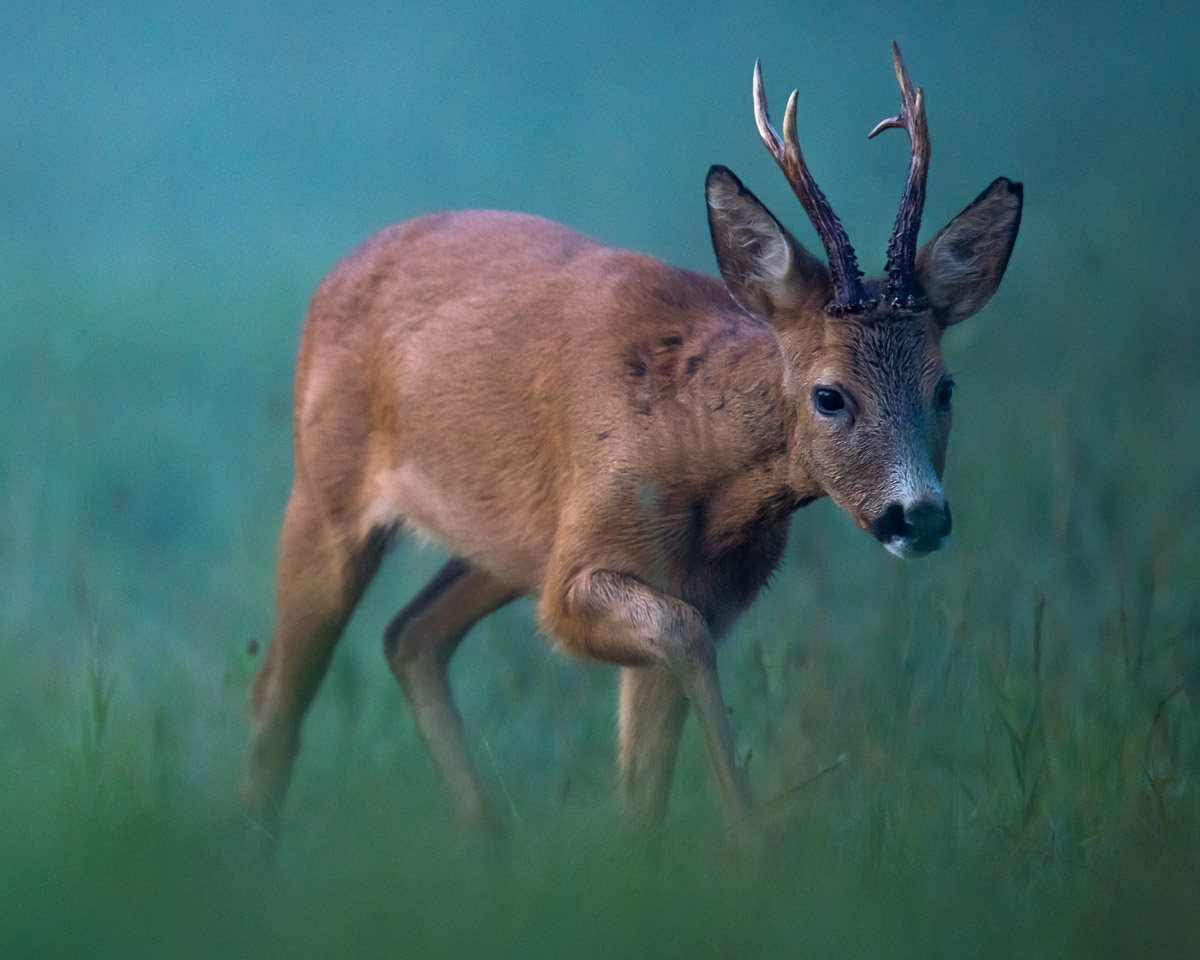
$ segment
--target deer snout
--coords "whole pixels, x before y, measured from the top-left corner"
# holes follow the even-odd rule
[[[951,530],[951,515],[947,500],[936,503],[922,500],[907,506],[897,502],[890,504],[882,515],[871,523],[871,530],[890,552],[905,559],[923,556],[944,546]]]

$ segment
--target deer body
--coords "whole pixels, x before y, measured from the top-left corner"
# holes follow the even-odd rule
[[[589,513],[588,551],[593,563],[610,563],[687,597],[716,620],[732,583],[709,586],[705,579],[742,578],[764,533],[771,533],[772,548],[761,552],[768,569],[777,557],[778,524],[797,503],[784,464],[791,426],[782,416],[782,362],[773,330],[737,307],[719,281],[667,266],[651,258],[599,245],[556,224],[525,215],[475,211],[427,217],[385,231],[339,265],[316,292],[302,344],[296,399],[298,459],[308,479],[351,538],[366,542],[373,531],[402,526],[425,536],[525,593],[541,595],[556,543],[562,550],[562,518],[584,509]],[[711,573],[691,570],[699,556],[711,559]]]
[[[245,792],[249,814],[269,828],[277,822],[306,711],[344,625],[389,543],[408,532],[436,541],[454,558],[387,628],[384,648],[463,823],[494,822],[445,678],[448,661],[471,624],[519,595],[535,596],[541,627],[571,652],[621,665],[620,750],[622,797],[634,820],[653,823],[664,812],[679,735],[689,706],[696,712],[729,820],[744,818],[750,800],[717,679],[715,644],[764,585],[782,556],[792,511],[828,494],[895,553],[912,557],[939,548],[949,531],[949,512],[939,486],[949,425],[948,379],[938,349],[943,328],[980,308],[999,283],[1019,223],[1020,189],[998,180],[920,252],[913,253],[920,212],[907,193],[886,280],[860,282],[849,244],[794,147],[794,94],[781,142],[770,126],[756,67],[756,101],[760,130],[817,226],[831,258],[828,269],[806,253],[729,171],[714,166],[706,187],[711,231],[723,282],[603,245],[537,217],[481,211],[431,215],[385,230],[339,264],[314,295],[302,338],[295,392],[296,476],[281,535],[275,632],[252,694],[255,728]],[[920,122],[909,125],[920,192],[928,156],[921,96],[908,88],[904,105]]]

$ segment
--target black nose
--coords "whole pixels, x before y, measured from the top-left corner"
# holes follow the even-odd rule
[[[926,552],[937,550],[951,531],[951,516],[948,502],[938,504],[922,501],[907,509],[898,503],[893,503],[871,524],[872,532],[882,543],[901,539],[906,546],[915,551]]]

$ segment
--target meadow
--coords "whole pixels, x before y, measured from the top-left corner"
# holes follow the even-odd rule
[[[124,0],[108,5],[7,3],[0,15],[0,290],[0,956],[1025,957],[1200,957],[1200,369],[1195,178],[1200,140],[1183,118],[1195,97],[1200,19],[1185,7],[1016,6],[1004,15],[951,16],[941,5],[735,8],[700,3],[675,16],[615,2],[569,13],[530,2],[506,7],[225,4],[180,11]],[[896,561],[825,500],[796,513],[786,564],[721,650],[721,674],[760,806],[748,850],[731,853],[696,728],[686,729],[667,826],[647,844],[624,838],[614,796],[616,671],[567,658],[537,633],[528,600],[481,622],[454,661],[452,677],[476,757],[509,827],[508,843],[487,850],[455,844],[442,791],[382,655],[381,629],[445,558],[408,543],[389,558],[348,628],[309,721],[274,872],[264,873],[234,799],[247,733],[245,696],[270,632],[274,545],[290,479],[290,378],[305,301],[327,268],[374,229],[433,208],[497,207],[538,213],[680,265],[714,273],[701,193],[709,163],[728,163],[812,250],[820,247],[753,130],[749,70],[760,55],[773,103],[800,85],[804,153],[868,266],[880,267],[907,158],[899,133],[866,143],[866,130],[897,107],[887,45],[894,37],[928,97],[934,146],[926,236],[1000,174],[1025,182],[1025,217],[1006,279],[994,301],[944,342],[958,386],[946,484],[956,523],[949,550],[916,563]]]

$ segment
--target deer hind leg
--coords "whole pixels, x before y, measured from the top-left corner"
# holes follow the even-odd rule
[[[744,820],[750,811],[750,795],[745,773],[736,758],[734,738],[718,680],[715,643],[705,619],[695,608],[681,600],[658,591],[626,574],[599,569],[578,574],[557,590],[543,594],[541,616],[549,631],[562,639],[565,645],[581,654],[627,667],[664,666],[676,679],[695,710],[719,790],[726,819],[732,825]]]
[[[289,499],[281,534],[276,587],[276,622],[265,660],[255,679],[251,696],[253,732],[242,798],[247,815],[271,834],[275,834],[300,741],[300,725],[327,669],[337,641],[360,596],[374,574],[391,537],[391,531],[376,530],[365,538],[346,537],[318,508],[299,483]]]
[[[658,826],[664,817],[680,740],[688,709],[687,696],[679,680],[666,666],[622,667],[621,674],[619,711],[619,763],[621,800],[627,816],[637,830],[646,830]]]
[[[497,831],[500,825],[469,752],[461,717],[453,701],[447,677],[448,662],[466,633],[480,619],[517,597],[517,592],[463,559],[453,558],[391,622],[384,633],[385,654],[390,667],[399,682],[410,705],[421,736],[432,757],[450,797],[460,829]]]

